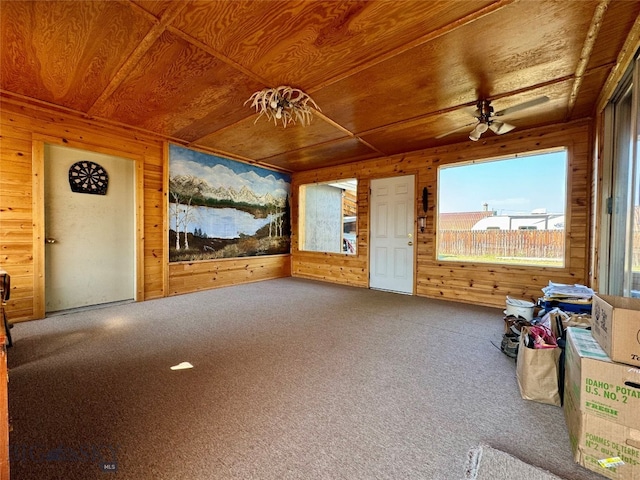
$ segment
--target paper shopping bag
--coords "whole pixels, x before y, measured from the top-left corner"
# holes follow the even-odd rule
[[[556,346],[552,348],[531,348],[526,345],[530,327],[525,327],[522,331],[518,350],[516,372],[517,380],[522,398],[547,404],[561,406],[561,399],[559,391],[558,379],[559,359],[562,350]]]

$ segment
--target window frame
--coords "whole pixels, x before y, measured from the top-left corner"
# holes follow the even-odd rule
[[[336,255],[353,257],[358,255],[358,232],[359,228],[358,223],[358,184],[359,180],[355,176],[350,178],[304,183],[297,186],[298,203],[297,214],[298,233],[297,250],[301,252],[307,253],[327,255]],[[306,189],[315,186],[329,186],[343,190],[341,209],[342,210],[339,245],[341,246],[340,251],[333,251],[324,249],[310,249],[307,244],[307,239],[306,222],[308,217],[307,213],[306,196]],[[356,234],[349,233],[349,239],[345,238],[347,224],[351,224]],[[352,207],[345,206],[345,198],[349,196],[353,199],[347,201],[354,204]],[[353,215],[346,215],[345,212],[348,207],[353,211]],[[345,222],[345,219],[353,217],[353,221]],[[349,190],[350,194],[344,195]]]
[[[442,262],[467,265],[476,263],[501,267],[538,268],[567,269],[569,265],[570,240],[567,232],[570,224],[569,217],[572,192],[570,180],[571,176],[571,161],[572,147],[568,144],[561,144],[555,146],[503,155],[480,157],[460,162],[449,163],[438,166],[436,174],[437,182],[437,200],[434,212],[435,237],[434,242],[434,253],[435,261]],[[527,228],[520,227],[513,230],[521,232],[543,232],[553,230],[561,231],[562,244],[561,254],[558,258],[560,263],[555,264],[531,262],[526,263],[514,261],[500,261],[454,257],[448,257],[446,253],[440,251],[442,242],[440,226],[442,213],[455,213],[453,212],[440,212],[442,187],[441,174],[443,170],[473,165],[511,160],[515,160],[519,158],[539,156],[554,153],[564,153],[564,193],[563,212],[559,212],[564,216],[564,225],[562,229],[538,229],[537,227]],[[485,231],[511,231],[498,226],[487,226]]]

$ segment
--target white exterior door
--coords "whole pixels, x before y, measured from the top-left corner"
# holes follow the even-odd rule
[[[131,160],[57,145],[45,145],[44,163],[45,227],[45,312],[53,312],[86,306],[135,299],[135,162]],[[69,168],[78,161],[89,161],[104,167],[109,177],[106,195],[80,193],[71,191],[69,180]]]
[[[370,288],[409,294],[413,294],[414,286],[414,230],[415,180],[413,175],[372,180],[371,185],[370,209],[371,221],[370,248]]]

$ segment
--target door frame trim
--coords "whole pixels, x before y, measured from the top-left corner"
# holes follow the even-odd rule
[[[371,237],[373,233],[371,228],[373,211],[371,207],[372,183],[375,180],[382,180],[400,177],[413,176],[414,180],[413,211],[413,237],[414,241],[413,258],[413,280],[412,291],[409,295],[415,296],[417,293],[417,252],[418,248],[417,237],[417,219],[418,213],[417,209],[418,193],[418,171],[408,171],[398,175],[380,176],[373,176],[368,178],[368,223],[369,237],[367,243],[368,258],[367,263],[367,288],[371,290],[371,260],[372,256],[371,247]],[[393,293],[404,294],[400,292],[391,292]]]
[[[600,191],[598,200],[600,203],[598,220],[596,225],[599,251],[593,256],[599,258],[596,261],[597,268],[596,272],[597,284],[597,290],[603,293],[609,293],[610,244],[611,234],[611,216],[608,212],[607,207],[607,199],[613,196],[612,169],[614,158],[614,139],[613,104],[608,104],[605,108],[602,114],[603,123],[602,125],[603,141],[601,161],[598,167],[600,170]]]
[[[135,219],[135,302],[144,300],[144,157],[106,146],[97,145],[40,134],[32,134],[32,172],[33,176],[32,189],[33,231],[34,291],[33,312],[35,320],[45,318],[45,222],[45,189],[44,166],[45,144],[50,144],[85,150],[118,157],[129,160],[134,161]]]

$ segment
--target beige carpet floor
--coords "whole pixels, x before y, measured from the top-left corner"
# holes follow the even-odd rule
[[[9,350],[12,480],[50,479],[85,480],[114,478],[135,480],[284,479],[463,479],[468,450],[480,444],[489,445],[568,480],[594,480],[602,478],[573,463],[562,408],[521,400],[516,382],[514,361],[498,350],[503,327],[501,310],[290,278],[286,278],[138,303],[77,312],[19,324],[12,329],[15,345]],[[194,368],[170,370],[182,362],[189,362]]]

